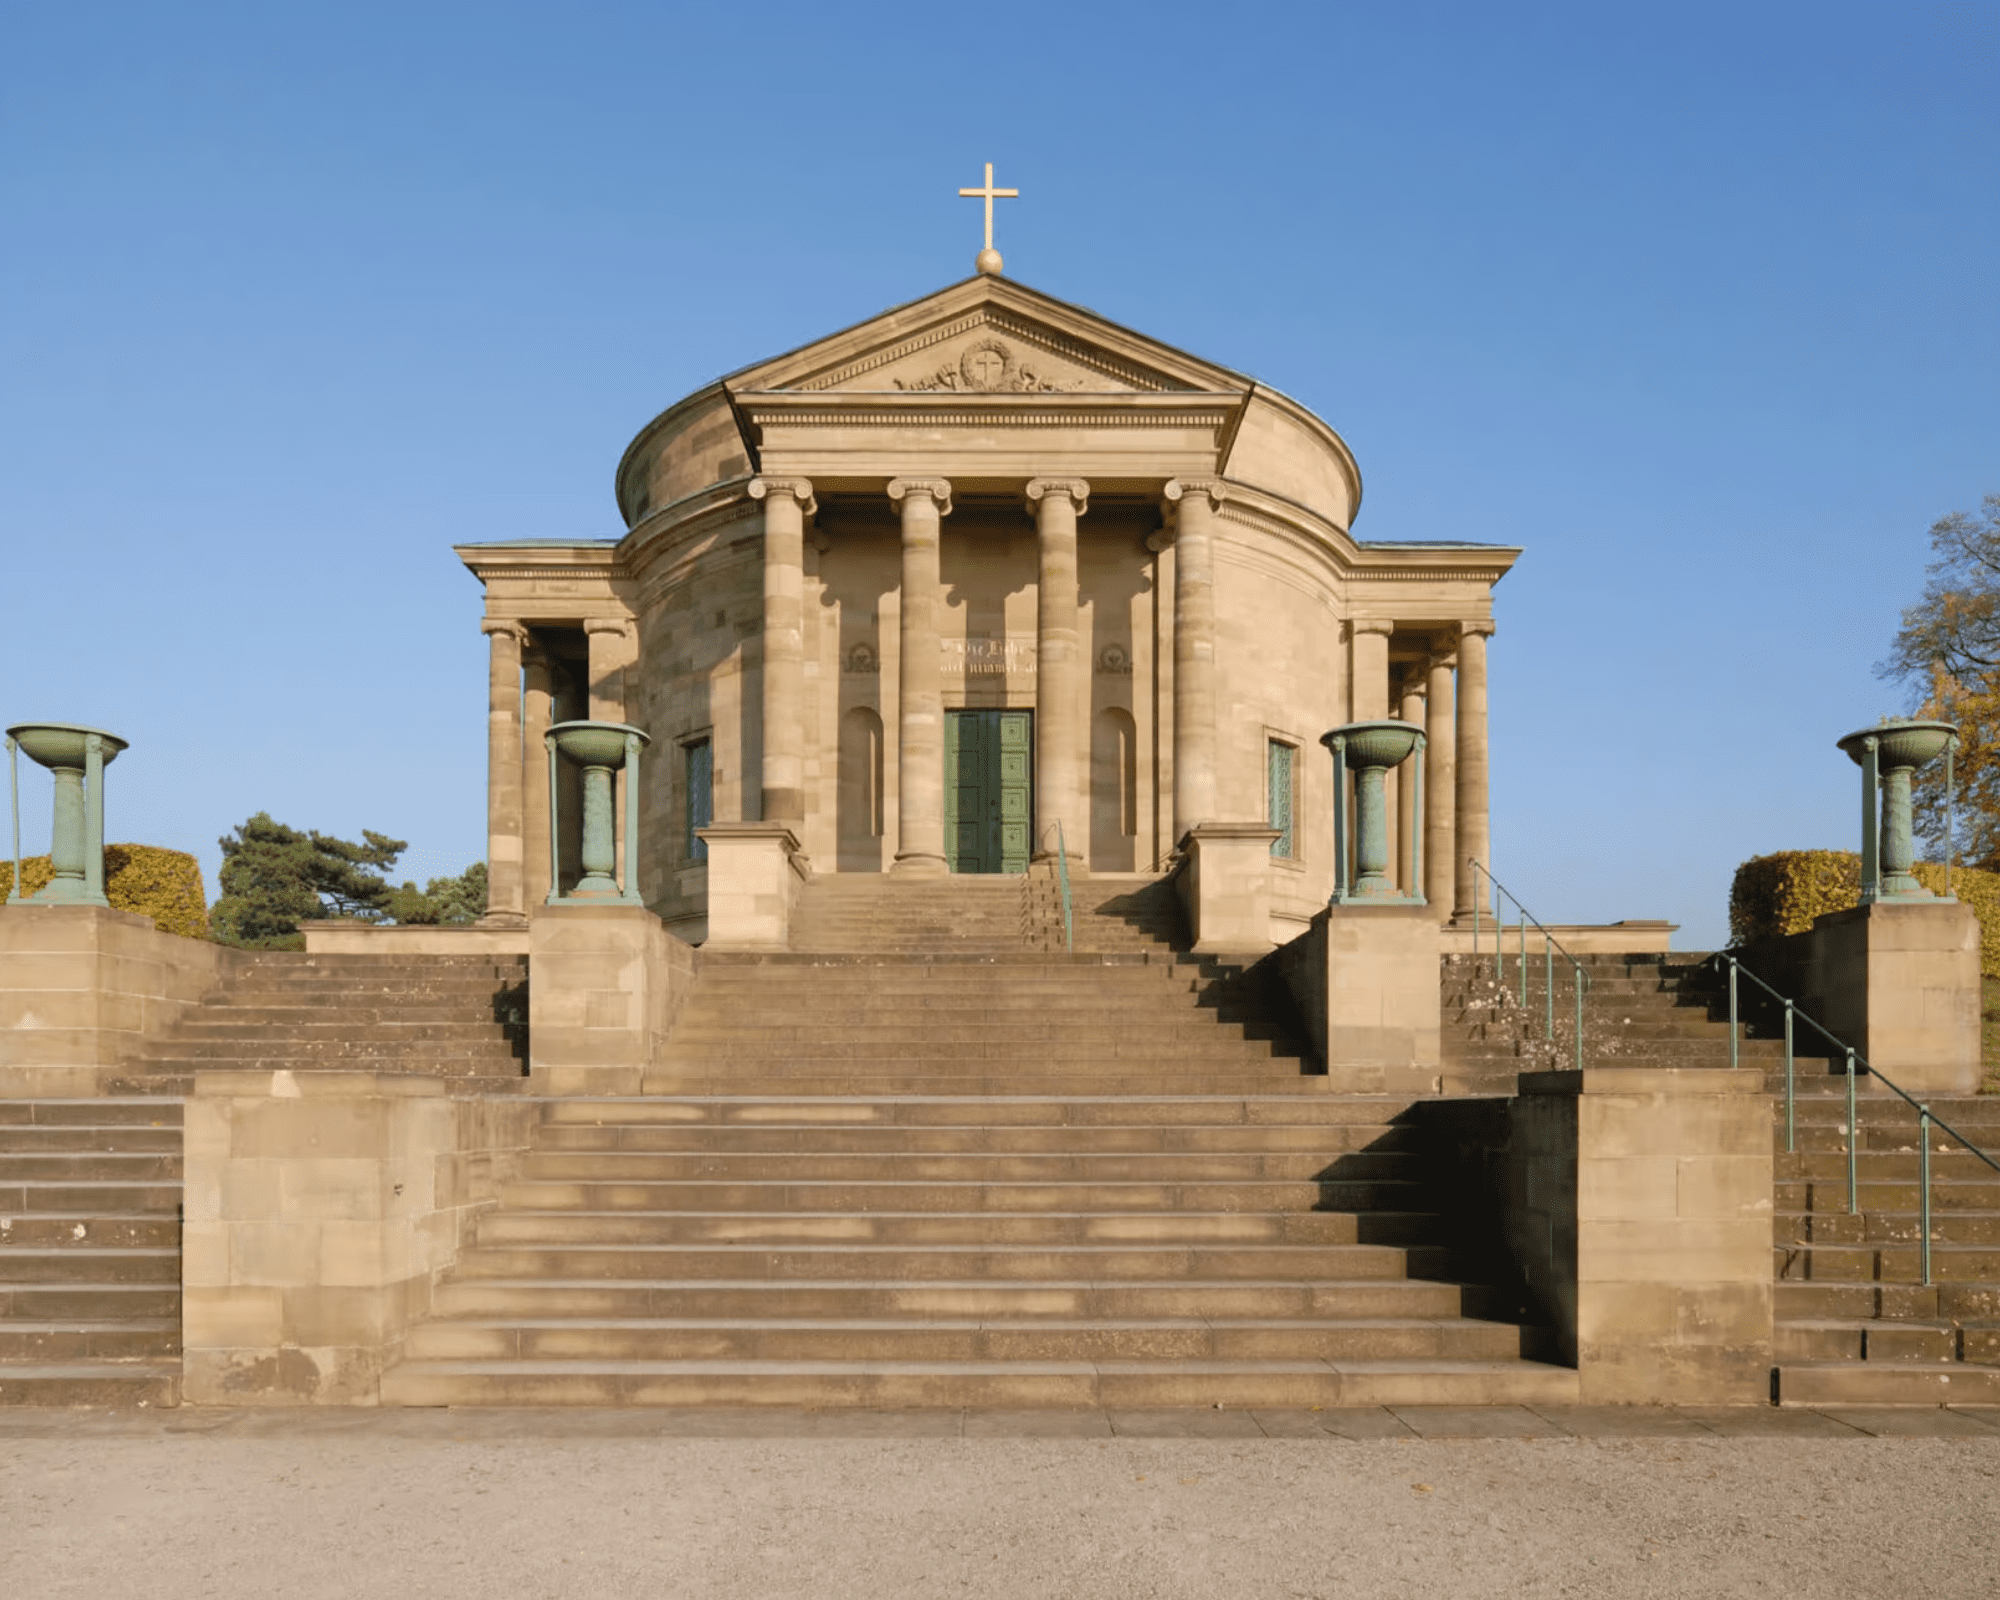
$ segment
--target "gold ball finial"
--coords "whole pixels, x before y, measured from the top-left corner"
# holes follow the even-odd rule
[[[1002,275],[1003,259],[1000,253],[989,245],[981,250],[975,258],[976,269],[979,274],[997,276]]]

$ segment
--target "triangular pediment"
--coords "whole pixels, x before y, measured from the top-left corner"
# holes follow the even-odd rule
[[[1251,387],[1250,380],[1119,326],[1086,310],[1001,278],[981,276],[740,372],[724,381],[731,392],[799,392],[1031,394],[1242,392]]]

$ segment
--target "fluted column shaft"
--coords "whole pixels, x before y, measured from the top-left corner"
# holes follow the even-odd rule
[[[1216,728],[1217,677],[1214,578],[1214,517],[1221,484],[1211,479],[1181,479],[1166,485],[1166,497],[1179,505],[1174,543],[1174,700],[1173,704],[1174,784],[1173,833],[1176,844],[1195,826],[1217,819]]]
[[[546,734],[553,721],[551,666],[542,650],[530,647],[523,655],[523,689],[524,726],[521,750],[523,797],[524,899],[528,908],[544,903],[552,887],[549,881],[549,831],[551,826]]]
[[[516,622],[489,619],[481,624],[490,642],[489,675],[488,895],[485,919],[487,923],[516,923],[525,920],[522,823],[521,662],[525,630]]]
[[[803,615],[804,519],[815,510],[812,484],[804,479],[757,479],[748,486],[751,496],[764,502],[763,666],[762,697],[761,821],[784,823],[800,834],[805,818],[804,663]]]
[[[1084,687],[1078,619],[1077,519],[1086,508],[1090,485],[1082,480],[1037,479],[1029,483],[1025,492],[1035,510],[1038,536],[1036,744],[1037,855],[1052,855],[1060,837],[1071,854],[1083,854],[1088,840],[1088,814],[1085,802],[1083,740],[1079,724]]]
[[[1420,820],[1416,813],[1417,789],[1415,774],[1417,764],[1414,760],[1406,762],[1391,775],[1396,779],[1397,839],[1394,872],[1398,887],[1405,893],[1420,892],[1422,887],[1415,879],[1419,854],[1415,847]],[[1422,727],[1425,719],[1424,679],[1421,671],[1412,667],[1402,685],[1396,715],[1402,721]],[[1426,787],[1432,781],[1432,774],[1426,769]]]
[[[1428,666],[1425,819],[1426,832],[1424,893],[1441,922],[1450,918],[1455,904],[1454,823],[1456,800],[1456,739],[1453,664],[1449,655],[1432,655]]]
[[[940,584],[940,519],[951,510],[951,485],[943,479],[896,479],[888,485],[888,495],[901,511],[901,586],[899,616],[898,845],[893,870],[914,875],[937,875],[948,871],[944,837],[944,737],[937,610]]]
[[[1389,640],[1394,627],[1393,621],[1377,619],[1357,619],[1349,623],[1351,647],[1350,714],[1353,721],[1381,720],[1390,717]]]
[[[1487,640],[1494,630],[1490,621],[1465,624],[1459,642],[1456,768],[1456,812],[1454,917],[1469,918],[1481,885],[1475,885],[1471,863],[1476,860],[1491,870],[1489,800]]]

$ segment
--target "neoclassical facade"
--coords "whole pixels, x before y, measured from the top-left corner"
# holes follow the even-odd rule
[[[484,583],[491,667],[489,809],[492,922],[518,919],[550,893],[550,801],[542,734],[552,722],[585,717],[635,724],[651,736],[637,798],[640,861],[620,864],[651,908],[686,938],[705,935],[708,823],[782,824],[814,873],[1009,872],[1062,848],[1076,871],[1164,872],[1191,828],[1222,824],[1271,826],[1273,938],[1297,932],[1332,891],[1332,767],[1318,736],[1346,721],[1398,715],[1427,729],[1429,750],[1421,817],[1413,782],[1395,797],[1398,872],[1407,880],[1420,830],[1423,888],[1441,921],[1471,908],[1469,861],[1488,855],[1486,661],[1494,587],[1519,551],[1458,542],[1366,543],[1351,535],[1362,487],[1354,458],[1335,430],[1283,394],[996,275],[983,275],[707,386],[664,411],[628,446],[615,480],[625,531],[618,539],[464,545],[457,552]],[[558,846],[557,876],[575,872],[576,841]],[[578,808],[556,797],[567,835]]]

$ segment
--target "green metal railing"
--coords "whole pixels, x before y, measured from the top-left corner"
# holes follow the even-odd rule
[[[1518,923],[1517,955],[1519,1003],[1525,1011],[1529,995],[1528,929],[1531,924],[1541,936],[1544,974],[1544,1038],[1553,1043],[1556,1037],[1554,1016],[1555,958],[1559,954],[1570,967],[1574,996],[1574,1059],[1577,1070],[1583,1069],[1585,1000],[1590,984],[1588,971],[1522,904],[1481,862],[1474,860],[1469,863],[1475,876],[1473,902],[1473,955],[1476,963],[1481,947],[1481,878],[1492,893],[1492,921],[1495,937],[1495,982],[1505,988],[1506,932],[1503,901],[1515,907]]]
[[[1710,960],[1727,968],[1731,1069],[1740,1065],[1739,977],[1747,978],[1784,1008],[1786,1152],[1796,1153],[1795,1024],[1801,1019],[1812,1027],[1845,1059],[1846,1117],[1845,1128],[1848,1214],[1858,1214],[1858,1160],[1859,1140],[1857,1078],[1864,1071],[1917,1112],[1919,1127],[1920,1244],[1923,1286],[1932,1285],[1932,1210],[1931,1149],[1933,1128],[1939,1129],[1996,1172],[2000,1172],[2000,1162],[1881,1072],[1841,1039],[1725,951],[1716,953]]]
[[[1059,820],[1057,824],[1058,838],[1057,867],[1066,951],[1073,951],[1073,913],[1070,881],[1067,869],[1067,854],[1062,825]]]

